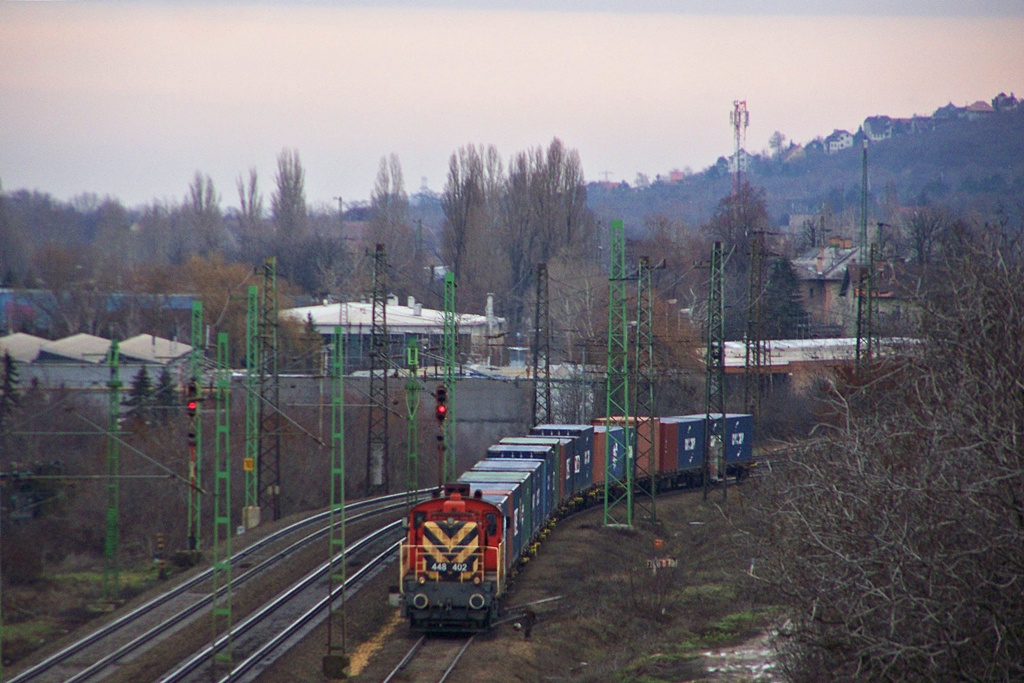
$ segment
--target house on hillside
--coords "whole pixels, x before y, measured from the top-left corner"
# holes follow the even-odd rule
[[[870,141],[875,142],[891,138],[893,134],[893,119],[888,116],[883,115],[867,117],[863,124],[863,130],[866,136]]]
[[[834,154],[844,149],[851,148],[854,142],[854,136],[847,131],[836,129],[833,133],[826,137],[823,142],[825,150],[827,154]]]
[[[995,114],[995,110],[992,105],[987,102],[979,100],[966,107],[967,117],[970,120],[977,120],[991,116]]]
[[[925,132],[934,129],[934,123],[931,116],[914,115],[908,118],[898,118],[892,119],[892,129],[893,135],[907,135]]]
[[[850,239],[840,238],[831,238],[828,246],[822,246],[806,251],[792,262],[795,271],[802,284],[801,296],[804,307],[809,317],[813,336],[842,336],[851,333],[851,322],[855,325],[855,304],[850,281],[850,266],[856,266],[858,249],[852,248]]]
[[[1021,101],[1016,98],[1012,92],[1009,96],[1001,92],[992,99],[992,106],[996,112],[1001,112],[1014,110],[1019,106]]]
[[[932,117],[936,122],[942,122],[964,118],[967,116],[966,107],[958,107],[950,102],[946,105],[935,110]]]
[[[749,154],[746,150],[741,148],[738,152],[739,166],[739,171],[744,174],[748,173],[752,163],[753,155]],[[728,173],[732,174],[736,172],[737,168],[737,152],[728,157],[727,162],[727,167]]]

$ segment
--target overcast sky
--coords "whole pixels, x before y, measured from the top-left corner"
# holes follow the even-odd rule
[[[495,144],[504,158],[557,137],[579,150],[588,179],[634,180],[638,171],[652,176],[688,166],[697,171],[732,151],[729,116],[734,100],[746,100],[750,113],[746,149],[760,152],[775,129],[800,143],[842,127],[854,132],[866,116],[927,114],[950,101],[960,106],[1004,91],[1024,95],[1024,0],[690,0],[489,0],[438,0],[371,2],[0,2],[0,179],[5,189],[38,189],[65,200],[83,191],[115,196],[132,206],[155,200],[181,200],[195,171],[211,175],[226,207],[238,205],[234,180],[256,166],[268,204],[279,151],[297,148],[307,173],[307,198],[312,204],[368,199],[381,157],[395,152],[402,162],[408,191],[416,192],[424,178],[432,190],[442,189],[450,153],[466,143]]]

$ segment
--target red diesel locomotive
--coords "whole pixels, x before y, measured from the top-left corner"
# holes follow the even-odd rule
[[[430,631],[463,631],[486,630],[497,616],[508,560],[505,540],[506,520],[500,508],[478,497],[470,497],[469,485],[453,484],[446,487],[446,497],[435,497],[412,508],[406,521],[408,528],[400,553],[404,616],[408,617],[412,629]]]

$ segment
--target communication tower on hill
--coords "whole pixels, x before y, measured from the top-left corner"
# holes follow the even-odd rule
[[[738,100],[733,102],[734,108],[730,115],[730,122],[734,131],[734,157],[733,192],[737,194],[742,182],[742,168],[740,152],[744,148],[746,131],[749,124],[749,114],[746,101],[740,101]]]

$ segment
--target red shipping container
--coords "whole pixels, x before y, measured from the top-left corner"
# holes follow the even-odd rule
[[[678,457],[678,439],[679,427],[678,422],[668,419],[659,421],[659,473],[665,473],[672,472],[678,469],[677,461]]]

